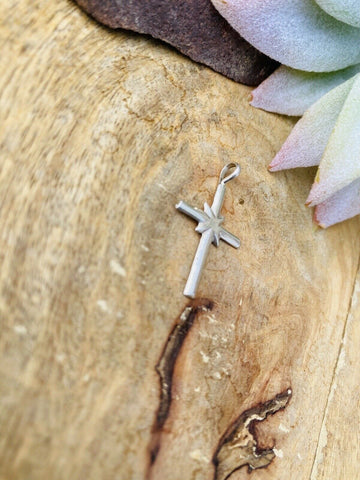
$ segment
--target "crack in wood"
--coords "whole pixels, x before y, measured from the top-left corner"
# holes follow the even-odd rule
[[[150,464],[152,465],[155,461],[160,448],[160,433],[168,417],[172,398],[171,394],[173,374],[176,361],[180,352],[186,337],[199,313],[211,311],[213,307],[213,302],[207,299],[195,299],[182,311],[168,337],[158,363],[155,367],[160,379],[160,400],[155,422],[153,429],[153,434],[150,451]]]
[[[267,467],[271,463],[275,456],[274,448],[264,449],[259,449],[255,429],[255,422],[264,421],[269,415],[273,415],[280,410],[286,407],[292,395],[292,391],[289,387],[287,390],[279,394],[267,402],[254,407],[243,412],[228,429],[221,439],[213,457],[213,462],[215,469],[214,480],[226,480],[236,471],[247,465],[249,473],[255,469]]]
[[[245,411],[231,425],[221,438],[212,460],[215,469],[214,480],[226,480],[236,471],[247,465],[249,473],[255,469],[267,467],[275,457],[274,448],[262,449],[258,448],[258,441],[255,430],[256,422],[260,422],[287,406],[292,394],[290,388],[268,401]],[[206,299],[198,299],[189,303],[178,317],[168,337],[158,362],[155,368],[160,378],[160,400],[152,432],[152,438],[150,444],[150,461],[147,478],[150,478],[150,473],[158,455],[161,444],[161,434],[166,421],[169,415],[171,405],[173,376],[176,362],[185,340],[199,313],[211,311],[213,307],[213,302]]]

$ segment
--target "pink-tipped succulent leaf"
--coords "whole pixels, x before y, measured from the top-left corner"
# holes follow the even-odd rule
[[[333,195],[356,180],[360,177],[360,73],[354,79],[352,86],[339,115],[334,128],[331,134],[321,161],[316,178],[306,203],[312,206],[322,203],[328,199]]]
[[[338,86],[329,92],[308,109],[304,115],[297,123],[284,144],[271,163],[269,167],[269,171],[275,171],[292,168],[303,167],[307,167],[319,165],[337,120],[356,78],[353,78]]]
[[[360,178],[351,183],[351,184],[339,191],[324,202],[315,207],[314,218],[315,222],[321,227],[326,228],[340,222],[360,214]]]

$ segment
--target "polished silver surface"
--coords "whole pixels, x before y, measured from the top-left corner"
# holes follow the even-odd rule
[[[211,207],[206,202],[204,205],[204,211],[192,206],[181,200],[176,206],[179,211],[189,216],[198,222],[198,224],[195,230],[202,235],[194,258],[190,272],[184,291],[184,295],[191,298],[195,298],[202,271],[204,267],[211,243],[218,247],[220,239],[236,248],[240,247],[240,240],[221,226],[224,220],[220,213],[223,204],[226,186],[226,183],[238,176],[240,172],[240,166],[236,163],[230,163],[221,170],[219,181]]]

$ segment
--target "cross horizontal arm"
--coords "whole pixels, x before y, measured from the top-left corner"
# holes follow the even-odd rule
[[[181,201],[177,204],[176,205],[176,209],[183,213],[187,214],[189,216],[195,220],[199,222],[203,222],[204,221],[208,218],[206,214],[201,210],[195,207],[195,208],[190,206],[190,205],[183,201]]]
[[[230,233],[230,232],[223,228],[221,228],[219,234],[220,238],[223,240],[227,243],[235,248],[239,248],[241,243],[239,239],[234,235]]]

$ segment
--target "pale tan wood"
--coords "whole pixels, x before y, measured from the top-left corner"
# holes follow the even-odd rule
[[[360,419],[360,381],[359,358],[360,332],[360,275],[358,274],[354,289],[354,293],[340,348],[335,371],[321,429],[316,455],[312,472],[311,479],[356,479],[360,478],[359,468],[360,458],[359,448],[360,444],[360,433],[359,429]]]
[[[238,416],[292,387],[293,397],[287,407],[257,426],[260,447],[276,447],[277,456],[268,467],[251,474],[257,479],[343,478],[323,474],[336,462],[335,472],[346,472],[348,478],[357,478],[356,463],[338,455],[330,440],[323,449],[321,433],[344,403],[332,392],[335,373],[339,394],[346,378],[336,373],[344,329],[352,327],[347,316],[358,264],[359,240],[357,218],[327,231],[316,230],[304,204],[314,171],[268,174],[266,167],[293,125],[293,121],[250,108],[247,101],[250,90],[196,64],[156,42],[126,33],[113,33],[96,25],[68,1],[23,0],[4,4],[1,28],[0,133],[1,254],[0,427],[0,479],[81,479],[213,479],[212,458],[223,434]],[[225,226],[243,240],[239,251],[224,245],[212,251],[198,293],[214,302],[213,310],[198,314],[175,361],[170,411],[160,434],[154,439],[153,428],[159,404],[159,380],[155,369],[172,328],[189,302],[181,294],[198,241],[193,222],[176,212],[173,205],[181,199],[198,206],[212,198],[220,168],[228,161],[239,161],[243,168],[241,176],[229,186],[224,204]],[[160,448],[153,466],[149,467],[149,450],[156,439]],[[345,425],[337,430],[344,445],[349,432]],[[249,478],[244,468],[233,474],[232,480]],[[353,460],[360,452],[357,444],[347,453]]]

